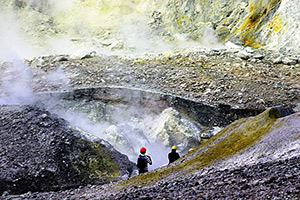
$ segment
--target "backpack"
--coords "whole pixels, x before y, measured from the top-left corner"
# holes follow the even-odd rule
[[[146,157],[144,156],[139,156],[137,163],[137,167],[142,170],[146,169],[144,170],[146,170],[148,162],[147,161]]]

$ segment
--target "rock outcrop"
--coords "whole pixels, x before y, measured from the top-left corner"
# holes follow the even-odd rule
[[[71,125],[89,133],[91,139],[97,137],[104,139],[114,146],[116,150],[127,155],[131,161],[135,162],[141,146],[146,146],[152,153],[152,158],[156,161],[153,165],[155,168],[167,163],[167,155],[170,149],[173,145],[177,146],[180,153],[185,154],[189,148],[198,146],[201,143],[208,139],[219,130],[222,125],[227,122],[223,111],[213,107],[178,97],[161,93],[133,88],[115,87],[102,87],[98,88],[90,88],[78,89],[66,92],[40,93],[35,96],[39,100],[39,104],[46,106],[48,110],[69,121]],[[198,115],[197,119],[189,118],[177,110],[175,102],[178,104],[183,101],[186,106],[194,103],[212,112],[211,113],[198,110],[194,115]],[[206,120],[208,115],[215,119],[216,124],[213,125]],[[189,114],[189,109],[181,107],[181,111]],[[204,124],[201,124],[196,120],[203,119]],[[162,164],[157,160],[164,160]]]
[[[156,122],[156,128],[153,132],[150,137],[154,138],[157,140],[162,141],[165,146],[170,147],[174,145],[178,147],[182,153],[186,153],[189,148],[198,146],[201,142],[201,134],[204,128],[203,126],[190,120],[184,116],[179,112],[172,108],[168,108],[162,112],[160,116]]]
[[[146,146],[153,150],[157,151],[161,146],[160,153],[167,155],[170,148],[175,144],[178,148],[179,153],[184,154],[188,152],[188,149],[196,147],[211,137],[225,126],[237,119],[247,116],[252,116],[264,111],[259,109],[235,109],[228,105],[213,106],[178,96],[154,91],[135,88],[117,87],[108,87],[88,88],[84,88],[66,92],[40,93],[35,96],[38,99],[50,110],[66,120],[70,120],[72,125],[100,138],[104,139],[115,147],[119,151],[127,155],[131,161],[135,162],[141,146]],[[152,158],[157,161],[162,157],[160,154],[155,153]],[[161,165],[155,165],[156,168]]]
[[[113,1],[106,0],[102,1],[93,0],[85,2],[77,0],[66,3],[51,1],[36,2],[38,1],[11,0],[0,3],[1,7],[5,8],[6,15],[11,10],[17,18],[16,25],[21,24],[20,29],[29,37],[33,37],[37,43],[44,44],[48,36],[60,42],[69,37],[71,41],[65,41],[70,47],[72,43],[78,46],[82,44],[87,44],[96,48],[104,48],[108,50],[116,50],[125,49],[129,51],[166,51],[173,47],[189,47],[197,45],[212,47],[220,46],[219,42],[225,42],[229,41],[241,45],[293,53],[299,53],[298,47],[300,42],[299,33],[299,0],[293,1],[269,0],[231,0],[227,1],[219,0],[213,1],[179,0],[173,1],[169,0],[157,1],[133,1],[129,2],[125,0]]]
[[[103,140],[99,140],[93,142],[83,139],[80,132],[72,129],[65,120],[59,118],[43,109],[33,106],[0,106],[0,114],[1,112],[0,122],[0,193],[18,194],[28,192],[56,190],[80,186],[88,184],[101,184],[122,179],[130,176],[133,169],[133,164],[128,159],[128,157],[118,152],[108,143]]]

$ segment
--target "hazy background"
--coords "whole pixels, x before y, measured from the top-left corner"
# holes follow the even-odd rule
[[[36,56],[54,54],[71,54],[95,51],[99,54],[133,54],[154,53],[172,51],[175,49],[196,47],[203,48],[216,48],[220,46],[212,28],[209,24],[202,29],[197,31],[202,37],[192,39],[186,34],[174,31],[171,24],[169,29],[162,21],[162,17],[159,11],[159,2],[155,1],[93,0],[47,0],[43,1],[31,0],[9,0],[0,2],[0,23],[1,49],[0,60],[9,57],[6,49],[11,50],[20,58],[31,58]]]
[[[221,47],[216,38],[213,29],[208,26],[201,30],[203,37],[192,41],[186,34],[178,33],[173,35],[161,34],[161,17],[158,12],[152,13],[148,6],[156,6],[160,3],[155,1],[93,0],[49,0],[45,1],[33,0],[9,0],[0,2],[0,70],[1,74],[0,99],[0,105],[15,104],[34,104],[37,100],[33,93],[33,73],[23,60],[45,55],[58,54],[83,55],[94,50],[99,54],[109,55],[113,54],[124,55],[167,52],[182,48],[214,48]],[[122,111],[127,117],[123,117],[119,111],[112,115],[113,125],[106,122],[96,122],[90,119],[87,114],[79,111],[59,110],[47,107],[59,116],[69,121],[73,126],[112,143],[117,150],[128,155],[131,160],[135,162],[138,155],[140,147],[144,146],[148,149],[147,153],[153,157],[153,164],[152,169],[168,163],[167,155],[171,148],[163,145],[162,141],[157,141],[151,138],[151,133],[155,128],[160,115],[143,115],[136,118],[136,113],[143,113],[140,107],[136,106]],[[62,69],[58,68],[49,74],[44,74],[49,85],[63,85],[67,90],[69,82]],[[44,104],[51,102],[55,104],[55,100],[48,99]]]

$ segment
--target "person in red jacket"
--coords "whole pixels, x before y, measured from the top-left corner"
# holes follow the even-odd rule
[[[137,160],[137,166],[139,170],[139,174],[141,174],[147,172],[148,172],[148,164],[152,165],[152,160],[150,156],[148,155],[146,155],[146,149],[145,147],[141,147],[140,152],[140,154]]]

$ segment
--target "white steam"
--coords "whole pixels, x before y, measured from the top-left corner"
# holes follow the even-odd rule
[[[216,35],[214,30],[213,28],[209,26],[205,26],[204,28],[203,26],[202,34],[201,43],[204,47],[213,48],[224,48],[224,45],[219,42]]]
[[[10,0],[3,4],[3,9],[0,8],[0,34],[8,45],[15,47],[15,52],[22,58],[30,58],[39,56],[42,54],[71,54],[78,50],[89,52],[95,51],[99,54],[128,54],[159,53],[176,50],[182,48],[212,48],[221,47],[212,28],[206,27],[202,28],[202,38],[195,40],[189,39],[188,34],[172,32],[168,33],[164,28],[161,13],[151,9],[158,9],[156,3],[148,1],[144,2],[93,0],[89,1],[69,0],[50,0],[42,1],[34,0],[24,1],[23,7],[11,6],[15,4],[14,0]],[[1,48],[1,51],[7,48]]]
[[[56,88],[60,88],[60,90],[65,90],[69,89],[70,80],[69,79],[66,75],[61,67],[58,67],[53,71],[49,73],[46,77],[46,79],[47,83],[51,85],[52,87]]]
[[[26,64],[21,61],[22,58],[33,55],[30,48],[29,48],[25,38],[21,37],[18,30],[15,25],[16,19],[9,13],[2,13],[0,16],[0,67],[1,76],[0,74],[0,105],[7,104],[9,105],[14,104],[29,104],[34,102],[34,98],[32,94],[31,83],[32,78],[32,74],[29,68]]]
[[[126,107],[114,105],[113,108],[113,112],[108,114],[107,118],[99,119],[96,120],[91,117],[93,111],[88,111],[88,114],[84,113],[73,108],[69,108],[66,110],[61,108],[59,109],[53,107],[48,103],[49,107],[47,109],[56,114],[60,117],[66,119],[73,127],[81,129],[86,137],[92,140],[97,140],[98,137],[109,142],[115,149],[124,154],[127,155],[132,162],[136,162],[138,157],[140,148],[143,146],[147,148],[147,154],[151,156],[153,160],[153,165],[148,167],[151,170],[160,167],[168,163],[168,155],[170,148],[165,146],[162,141],[159,141],[151,137],[151,131],[155,130],[158,125],[157,122],[159,115],[152,114],[138,107]],[[60,103],[64,104],[64,102],[55,102]]]
[[[32,47],[29,43],[26,37],[22,33],[19,29],[20,25],[12,12],[6,11],[7,12],[0,13],[0,60],[5,61],[12,61],[26,58],[31,57],[36,54]]]
[[[31,104],[35,101],[32,92],[31,86],[32,74],[29,68],[23,62],[15,60],[16,61],[10,62],[5,64],[5,66],[2,65],[2,68],[7,68],[3,71],[2,69],[2,75],[0,90],[0,105],[4,105],[27,104]]]
[[[156,35],[151,34],[151,29],[148,24],[147,20],[148,19],[144,17],[130,23],[126,22],[119,24],[119,33],[126,46],[127,46],[132,49],[136,49],[139,53],[159,53],[169,51],[173,48],[174,48],[174,45],[169,44],[165,42],[164,42],[162,38]]]
[[[89,1],[69,0],[50,0],[44,1],[34,0],[24,1],[25,8],[16,8],[12,6],[16,1],[8,0],[6,5],[3,1],[0,5],[7,7],[0,8],[0,61],[5,61],[5,63],[0,62],[1,81],[0,90],[0,105],[7,104],[31,104],[36,102],[33,94],[34,78],[30,68],[20,60],[41,56],[43,54],[74,54],[79,50],[85,52],[95,51],[99,54],[106,54],[108,50],[117,53],[144,53],[151,52],[155,53],[169,51],[179,47],[214,46],[218,45],[214,32],[211,28],[203,29],[203,41],[189,41],[187,36],[183,34],[173,35],[176,41],[171,44],[165,42],[164,38],[150,28],[149,22],[152,20],[146,6],[137,7],[132,1],[117,1],[93,0]],[[153,165],[150,169],[156,168],[168,163],[167,155],[170,149],[163,145],[161,141],[154,140],[151,136],[151,131],[155,130],[158,115],[151,115],[138,107],[131,107],[122,111],[122,113],[116,112],[111,115],[113,123],[91,121],[86,114],[62,110],[56,112],[75,126],[91,134],[111,142],[116,149],[123,153],[128,155],[131,160],[135,162],[141,146],[145,146],[153,159]],[[43,74],[43,81],[53,89],[60,88],[67,89],[69,81],[62,68],[58,68],[48,75]]]

